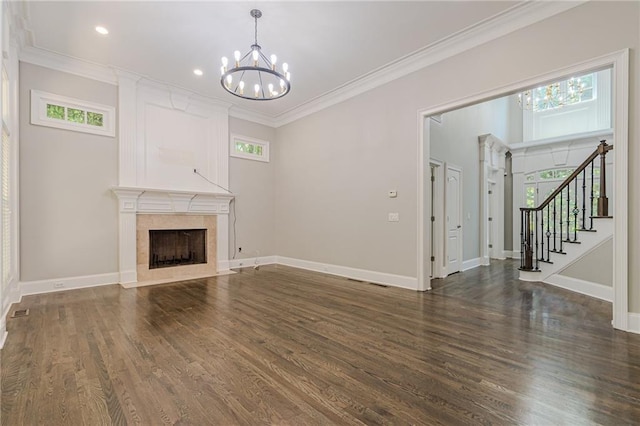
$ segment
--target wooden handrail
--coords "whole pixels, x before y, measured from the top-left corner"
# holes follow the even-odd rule
[[[541,210],[553,201],[553,199],[573,181],[596,157],[613,149],[613,145],[608,145],[603,139],[598,147],[578,168],[565,179],[561,185],[557,188],[537,207],[530,208],[528,207],[520,208],[521,211],[539,211]]]

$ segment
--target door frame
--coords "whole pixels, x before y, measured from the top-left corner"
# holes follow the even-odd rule
[[[613,261],[613,328],[629,331],[628,284],[628,207],[628,203],[629,103],[629,49],[623,49],[615,52],[515,82],[439,105],[423,109],[417,110],[417,146],[418,150],[417,163],[417,218],[417,290],[425,290],[431,287],[425,279],[425,252],[430,256],[430,247],[425,239],[426,218],[425,211],[431,211],[426,206],[431,201],[430,186],[424,186],[425,167],[430,157],[430,121],[426,118],[467,106],[518,92],[528,88],[565,78],[571,75],[612,67],[612,89],[613,98],[612,109],[615,143],[614,156],[615,160],[613,213],[614,229],[613,242],[614,246]]]
[[[449,176],[449,170],[456,171],[459,175],[458,192],[459,196],[458,217],[457,219],[459,232],[458,237],[460,243],[458,245],[457,256],[459,264],[459,268],[457,272],[463,272],[463,255],[464,233],[464,227],[462,226],[464,219],[464,203],[463,168],[448,162],[445,165],[444,192],[444,214],[446,214],[449,201],[447,197],[447,184]],[[444,224],[443,229],[444,235],[443,254],[445,259],[448,252],[448,229],[446,221],[443,220]],[[449,263],[448,260],[444,262],[444,276],[447,276],[451,273],[448,267]]]
[[[446,270],[444,244],[445,244],[444,231],[445,225],[444,221],[445,209],[444,180],[444,162],[434,159],[429,159],[429,166],[434,168],[434,175],[435,179],[433,187],[434,193],[430,196],[430,200],[437,200],[434,208],[432,204],[430,211],[434,217],[434,221],[429,220],[430,226],[428,226],[429,234],[433,230],[430,246],[430,251],[427,258],[430,266],[430,278],[442,278],[446,277]],[[434,256],[434,262],[430,261],[431,256]],[[427,185],[431,191],[432,186]]]

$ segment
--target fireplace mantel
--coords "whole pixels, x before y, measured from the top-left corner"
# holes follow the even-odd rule
[[[153,213],[167,214],[178,213],[229,215],[229,203],[235,196],[230,193],[226,193],[199,191],[167,190],[153,188],[130,187],[115,187],[111,189],[118,198],[120,212]]]
[[[228,251],[228,232],[230,204],[235,195],[227,193],[179,190],[165,190],[156,188],[130,187],[117,186],[111,189],[118,198],[119,210],[119,273],[120,284],[127,288],[136,286],[138,282],[137,269],[136,230],[136,218],[138,214],[179,215],[215,215],[217,219],[216,246],[216,273],[224,273],[229,270]]]

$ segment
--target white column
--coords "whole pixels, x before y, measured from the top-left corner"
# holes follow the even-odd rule
[[[137,82],[140,77],[134,74],[120,71],[116,71],[118,79],[118,121],[119,131],[118,135],[119,149],[119,186],[129,187],[133,187],[137,185],[136,168],[136,151],[137,147],[136,143],[137,105]]]
[[[144,192],[141,190],[112,189],[119,200],[119,283],[121,284],[137,282],[136,223],[137,199]]]

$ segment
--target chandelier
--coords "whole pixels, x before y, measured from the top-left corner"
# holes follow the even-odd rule
[[[281,98],[290,92],[290,75],[287,62],[282,64],[280,72],[277,68],[277,56],[272,54],[268,59],[263,53],[257,39],[257,21],[262,15],[261,10],[253,9],[249,14],[254,18],[255,26],[255,32],[254,43],[246,54],[242,55],[240,51],[234,51],[234,66],[229,68],[229,61],[227,57],[222,57],[221,78],[221,86],[230,93],[241,98],[252,100],[266,101]]]
[[[570,79],[527,90],[518,94],[518,101],[521,108],[526,110],[541,111],[553,109],[580,102],[585,89],[585,84],[580,76],[579,78],[572,77]]]

